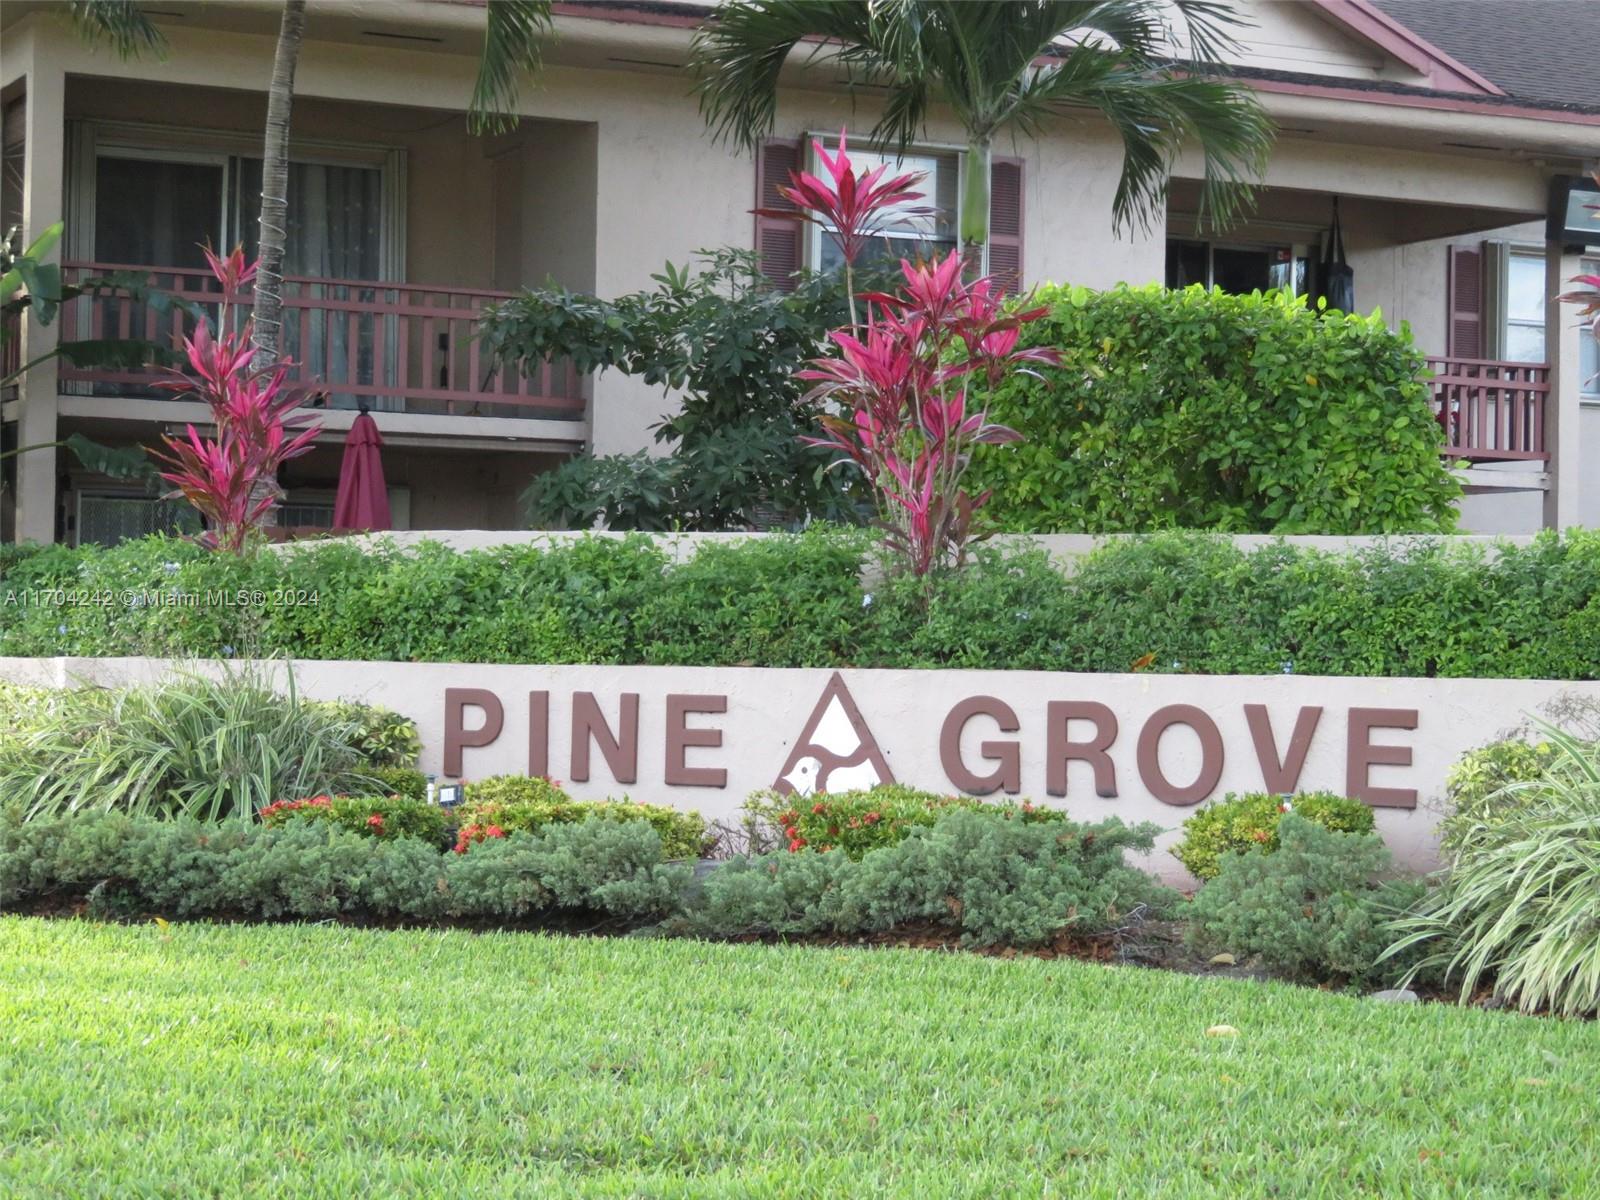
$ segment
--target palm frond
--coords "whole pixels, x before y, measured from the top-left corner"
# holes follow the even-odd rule
[[[106,42],[120,58],[136,58],[145,50],[164,58],[168,45],[164,36],[144,12],[138,0],[70,0],[67,9],[68,18],[90,47]]]
[[[479,71],[469,106],[469,127],[473,133],[505,132],[516,127],[519,119],[516,112],[522,75],[537,72],[542,66],[542,50],[545,39],[553,30],[551,0],[490,0],[485,7],[485,33]]]
[[[855,82],[879,82],[891,73],[892,62],[880,47],[898,47],[897,53],[906,53],[906,35],[891,25],[917,6],[905,0],[876,4],[850,0],[735,0],[719,6],[710,21],[695,34],[690,60],[701,112],[716,139],[752,149],[774,129],[779,76],[790,54],[805,41],[811,43],[811,54],[833,54]]]

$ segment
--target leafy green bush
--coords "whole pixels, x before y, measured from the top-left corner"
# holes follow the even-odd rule
[[[1196,877],[1206,881],[1216,876],[1226,855],[1256,851],[1272,852],[1279,848],[1279,825],[1289,808],[1302,818],[1329,830],[1351,833],[1371,833],[1374,827],[1374,812],[1363,803],[1328,791],[1298,794],[1288,799],[1268,793],[1227,794],[1222,800],[1204,806],[1183,823],[1184,836],[1171,852]]]
[[[1030,802],[986,802],[975,797],[946,795],[890,783],[867,790],[807,797],[787,796],[772,790],[754,793],[745,803],[746,818],[762,826],[763,841],[776,841],[794,853],[809,847],[821,852],[837,849],[856,860],[868,851],[899,843],[916,827],[933,825],[943,814],[957,808],[983,813],[1000,819],[1038,822],[1066,820],[1064,811],[1034,805]]]
[[[1427,887],[1419,881],[1378,881],[1389,864],[1388,852],[1376,833],[1327,830],[1295,811],[1284,815],[1278,829],[1280,844],[1275,854],[1226,854],[1215,877],[1201,888],[1187,908],[1190,940],[1206,951],[1228,951],[1241,956],[1257,956],[1268,968],[1302,980],[1342,979],[1358,985],[1390,982],[1406,974],[1407,963],[1383,956],[1394,940],[1385,923],[1419,903]]]
[[[459,827],[456,849],[463,853],[475,845],[521,832],[533,832],[552,825],[582,823],[591,819],[648,824],[657,834],[666,859],[697,859],[709,845],[704,819],[699,813],[623,800],[581,801],[571,799],[559,786],[544,778],[507,775],[468,784],[465,801],[454,815]]]
[[[319,919],[344,914],[417,920],[525,920],[550,911],[575,910],[631,921],[659,918],[679,910],[691,869],[662,863],[659,837],[645,822],[590,821],[512,835],[462,855],[448,854],[422,838],[367,838],[332,821],[295,819],[278,826],[128,816],[123,813],[81,813],[29,822],[0,818],[0,907],[47,895],[89,895],[103,904],[114,894],[122,908],[150,909],[182,916],[237,916]]]
[[[901,924],[931,922],[959,929],[966,944],[1027,946],[1043,943],[1066,929],[1093,934],[1113,927],[1138,907],[1164,912],[1176,896],[1124,861],[1125,850],[1150,851],[1156,830],[1154,826],[1127,827],[1115,819],[1090,826],[1064,821],[1041,824],[1001,820],[965,809],[946,810],[933,825],[913,827],[899,843],[872,850],[856,861],[842,851],[783,853],[731,861],[707,876],[695,918],[698,929],[716,937],[753,933],[850,934],[891,929]]]
[[[570,795],[555,781],[543,776],[506,774],[464,783],[463,813],[480,806],[501,805],[552,806],[572,803]]]
[[[987,514],[1010,530],[1104,532],[1174,528],[1337,534],[1451,530],[1459,487],[1440,458],[1441,431],[1429,405],[1423,358],[1406,328],[1391,332],[1381,316],[1312,311],[1300,300],[1277,293],[1236,295],[1194,287],[1178,292],[1153,284],[1094,292],[1082,287],[1044,288],[1039,294],[1051,314],[1023,330],[1020,345],[1055,347],[1064,357],[1060,365],[1008,380],[982,397],[991,417],[1022,432],[1025,441],[1000,453],[981,448],[975,456],[973,486],[995,489]]]
[[[1543,778],[1556,759],[1555,748],[1548,742],[1531,743],[1520,737],[1489,744],[1468,752],[1450,768],[1446,783],[1446,798],[1451,810],[1440,822],[1439,829],[1443,849],[1453,852],[1471,837],[1473,829],[1483,823],[1496,821],[1515,811],[1536,793],[1510,788],[1510,784],[1532,782]]]
[[[159,537],[106,549],[50,547],[16,564],[0,587],[16,589],[23,602],[0,605],[0,655],[274,655],[292,658],[415,661],[977,668],[1125,672],[1138,662],[1153,672],[1589,679],[1600,677],[1600,531],[1573,530],[1494,550],[1420,538],[1377,545],[1352,555],[1275,543],[1249,550],[1216,536],[1171,533],[1111,541],[1077,562],[1068,576],[1041,551],[981,550],[964,570],[926,581],[875,575],[862,534],[817,530],[716,547],[675,566],[648,539],[589,537],[550,547],[514,546],[460,553],[438,546],[361,548],[343,539],[240,558],[210,555]],[[288,587],[317,592],[319,605],[108,608],[31,603],[31,589],[168,588],[182,593]]]
[[[1396,953],[1428,950],[1425,965],[1460,980],[1460,996],[1465,1002],[1481,984],[1493,979],[1496,991],[1526,1011],[1550,1010],[1567,1016],[1600,1011],[1600,746],[1582,742],[1552,728],[1545,729],[1557,755],[1538,779],[1509,783],[1483,803],[1495,818],[1457,825],[1455,853],[1441,884],[1415,914],[1396,923]]]
[[[364,836],[379,838],[415,838],[435,844],[443,844],[449,819],[444,809],[434,804],[409,798],[361,796],[323,796],[277,801],[262,809],[260,815],[264,824],[275,828],[294,820],[325,821]]]
[[[356,727],[300,699],[293,689],[279,695],[268,680],[245,671],[216,679],[180,671],[154,684],[116,689],[74,688],[37,694],[18,704],[18,693],[0,697],[0,794],[14,796],[31,818],[82,809],[113,809],[142,814],[184,814],[207,819],[250,818],[273,800],[353,790],[361,780]]]
[[[421,752],[421,739],[415,722],[409,718],[382,708],[349,701],[323,702],[311,702],[312,707],[327,713],[333,720],[353,726],[356,730],[353,743],[367,765],[374,768],[415,768]]]
[[[484,324],[485,344],[506,360],[537,365],[551,358],[569,360],[581,374],[609,369],[661,388],[663,408],[676,410],[656,425],[656,440],[670,448],[665,456],[578,456],[538,476],[523,499],[534,528],[586,529],[602,518],[611,529],[718,530],[746,528],[769,515],[787,523],[809,517],[853,521],[858,507],[847,472],[825,471],[831,455],[801,442],[800,434],[814,431],[814,408],[802,400],[809,385],[797,373],[817,353],[828,331],[848,321],[848,295],[838,274],[803,274],[788,291],[772,289],[749,251],[701,251],[699,266],[666,267],[651,289],[608,299],[553,288],[530,290],[488,312]],[[888,282],[887,267],[855,279],[864,291]]]
[[[410,767],[391,766],[373,767],[368,766],[362,774],[371,780],[379,794],[421,802],[427,800],[427,777],[420,770]]]

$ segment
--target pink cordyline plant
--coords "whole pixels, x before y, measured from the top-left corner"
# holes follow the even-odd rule
[[[829,334],[839,356],[819,358],[800,377],[815,384],[801,402],[821,408],[822,436],[802,439],[808,444],[835,449],[862,471],[872,488],[888,543],[915,575],[924,576],[942,564],[959,564],[975,531],[975,517],[990,495],[971,496],[960,486],[975,446],[1021,441],[1016,431],[994,422],[969,402],[968,383],[976,378],[990,388],[1012,371],[1060,361],[1053,349],[1017,349],[1020,327],[1046,314],[1044,307],[1009,312],[996,282],[988,278],[964,282],[962,256],[954,252],[943,260],[918,265],[901,259],[904,288],[900,295],[851,293],[851,326]],[[819,223],[838,246],[845,262],[847,288],[853,283],[850,271],[872,237],[886,233],[891,219],[931,214],[935,209],[913,206],[922,174],[887,175],[887,165],[859,173],[849,160],[846,131],[841,130],[839,152],[831,157],[818,142],[813,146],[830,179],[795,172],[780,193],[801,208],[800,214],[759,211]],[[856,320],[856,299],[866,302],[866,324]]]
[[[176,370],[158,386],[182,396],[201,399],[209,405],[216,428],[216,438],[202,438],[192,424],[181,439],[164,435],[165,451],[150,451],[168,469],[159,475],[176,489],[167,498],[184,497],[206,518],[209,527],[200,540],[214,547],[240,553],[283,494],[275,478],[282,463],[307,453],[321,429],[295,410],[309,398],[309,392],[287,386],[292,363],[285,359],[263,369],[252,369],[251,321],[245,320],[237,331],[229,332],[231,310],[240,293],[253,282],[256,267],[246,262],[240,246],[224,259],[205,249],[206,259],[223,292],[215,336],[204,321],[183,342],[192,375]]]
[[[915,190],[926,176],[925,172],[909,172],[889,177],[887,163],[869,171],[856,171],[848,154],[847,131],[841,128],[838,153],[830,156],[821,141],[813,141],[813,150],[830,179],[825,180],[809,172],[789,172],[789,186],[778,186],[778,193],[799,208],[800,212],[772,209],[755,209],[758,216],[816,223],[837,246],[843,259],[853,325],[856,317],[853,270],[861,254],[875,237],[887,236],[891,220],[934,215],[937,209],[913,204],[925,194]]]
[[[942,564],[959,565],[974,531],[974,518],[990,495],[971,496],[961,486],[974,446],[1019,442],[1020,435],[969,404],[969,385],[975,378],[991,388],[1012,371],[1060,361],[1054,349],[1017,349],[1021,326],[1046,314],[1046,307],[1008,312],[998,286],[989,277],[965,283],[961,255],[956,252],[924,266],[901,261],[905,283],[901,295],[867,293],[868,315],[865,328],[831,332],[839,356],[817,359],[800,377],[815,383],[805,400],[833,410],[820,418],[824,434],[806,443],[836,449],[861,470],[873,488],[889,544],[915,575],[924,576]]]

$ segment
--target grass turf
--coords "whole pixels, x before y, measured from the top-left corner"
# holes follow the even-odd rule
[[[1600,1195],[1600,1027],[1433,1006],[1389,1005],[1307,990],[1076,963],[942,954],[311,927],[118,926],[0,918],[0,1195],[21,1197],[230,1196],[828,1197],[1557,1196]],[[1205,1036],[1219,1022],[1238,1028],[1237,1037]]]

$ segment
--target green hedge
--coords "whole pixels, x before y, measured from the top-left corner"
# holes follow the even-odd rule
[[[1423,359],[1406,328],[1391,332],[1380,315],[1311,312],[1301,301],[1277,293],[1230,295],[1196,286],[1179,292],[1153,285],[1096,292],[1078,286],[1043,289],[1050,316],[1023,328],[1023,344],[1055,347],[1065,356],[1060,366],[1011,377],[984,400],[991,417],[1022,432],[1024,443],[999,449],[979,448],[970,486],[995,489],[988,513],[1007,528],[1031,531],[1110,532],[1176,528],[1326,534],[1443,531],[1453,528],[1459,487],[1440,459],[1441,430],[1428,405]]]
[[[0,910],[46,899],[64,903],[83,898],[101,915],[245,916],[268,919],[350,916],[379,920],[524,922],[567,913],[600,914],[632,925],[679,919],[664,931],[728,937],[759,933],[864,933],[910,923],[950,927],[971,944],[1037,945],[1065,929],[1089,933],[1110,930],[1137,908],[1153,913],[1170,910],[1177,895],[1124,861],[1124,850],[1151,851],[1155,826],[1124,827],[1120,822],[1025,824],[958,810],[857,861],[840,852],[787,854],[725,862],[692,887],[693,868],[664,862],[661,838],[646,821],[589,820],[509,833],[449,854],[430,838],[370,836],[302,813],[275,825],[167,820],[94,812],[25,823],[0,808]]]
[[[1175,533],[1112,541],[1065,574],[1041,552],[983,549],[967,570],[930,582],[862,573],[870,563],[871,534],[816,530],[704,549],[679,567],[647,539],[586,538],[551,549],[505,547],[462,553],[427,544],[412,552],[333,541],[239,559],[159,537],[107,549],[55,547],[21,558],[0,578],[0,655],[282,655],[312,659],[485,662],[746,665],[786,667],[947,667],[1125,672],[1141,661],[1156,672],[1600,679],[1600,531],[1546,534],[1525,547],[1503,545],[1495,555],[1451,540],[1400,539],[1354,554],[1321,552],[1277,542],[1248,552],[1222,537]],[[204,592],[292,588],[319,602],[254,606],[62,606],[29,602],[42,590]]]

